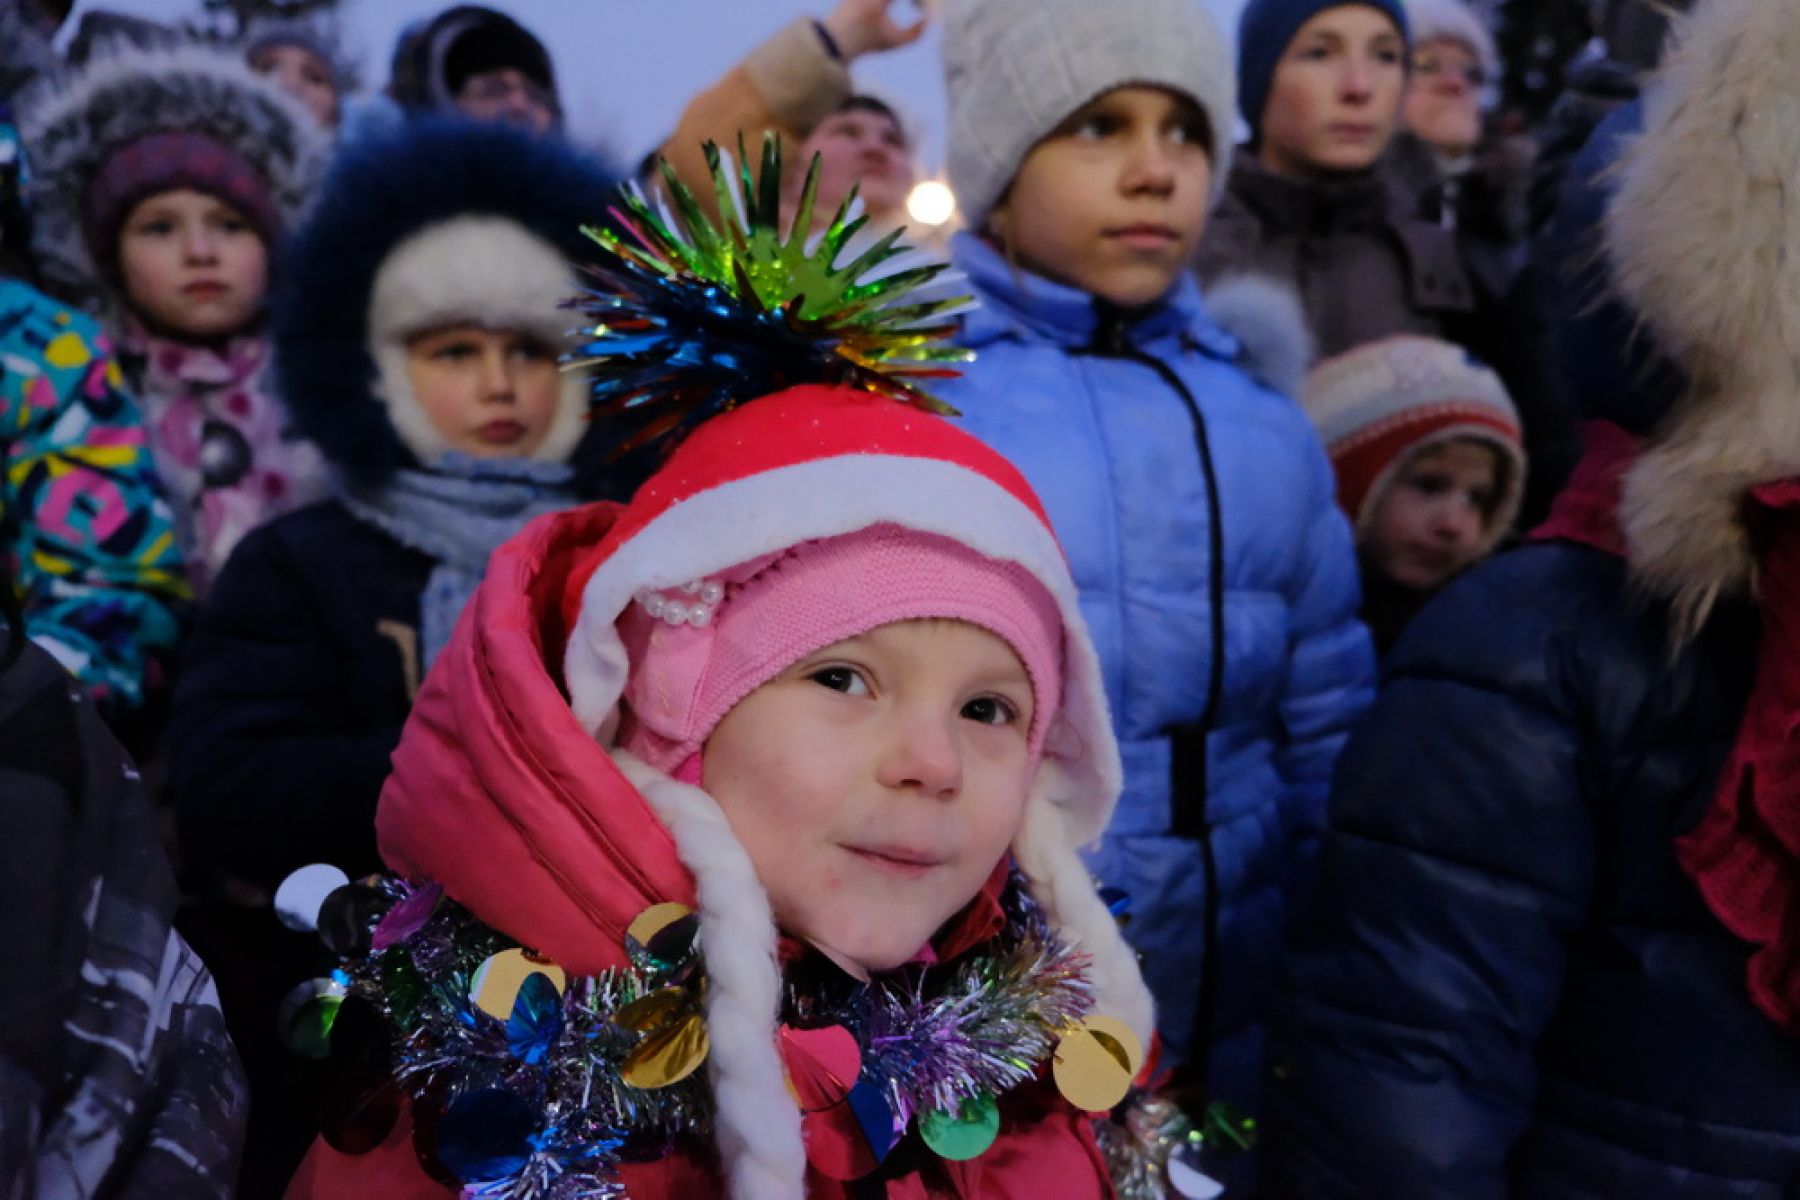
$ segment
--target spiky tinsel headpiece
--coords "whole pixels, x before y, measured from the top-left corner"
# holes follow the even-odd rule
[[[805,383],[843,384],[886,395],[934,413],[955,412],[913,381],[952,376],[949,364],[968,361],[970,352],[945,344],[955,327],[947,318],[969,299],[920,299],[918,290],[948,269],[944,264],[904,266],[909,251],[898,228],[852,256],[846,253],[869,224],[867,215],[852,216],[857,194],[853,191],[822,232],[812,233],[820,165],[815,157],[792,219],[782,233],[780,143],[765,138],[759,173],[752,175],[741,141],[736,176],[713,144],[706,147],[721,219],[715,223],[665,161],[660,167],[670,206],[655,204],[634,184],[612,214],[620,229],[589,229],[603,254],[589,270],[599,285],[585,293],[578,306],[593,321],[568,363],[592,372],[595,417],[642,413],[643,422],[620,447],[622,453],[656,441],[666,451],[707,418],[762,395]]]

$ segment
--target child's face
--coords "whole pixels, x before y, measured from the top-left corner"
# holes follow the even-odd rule
[[[253,71],[268,78],[283,90],[300,101],[324,129],[336,128],[339,115],[339,100],[329,65],[303,46],[276,43],[261,49],[250,62]]]
[[[1405,42],[1387,15],[1357,3],[1326,9],[1302,25],[1277,65],[1260,125],[1259,161],[1275,174],[1298,178],[1364,170],[1376,163],[1392,136],[1406,79]]]
[[[1034,696],[1026,669],[1007,642],[978,627],[955,621],[921,620],[889,624],[806,657],[731,709],[704,745],[702,776],[747,851],[768,893],[779,925],[854,972],[886,970],[910,960],[981,888],[1014,841],[1036,766],[1029,748]]]
[[[548,134],[555,124],[554,100],[543,87],[517,68],[502,68],[474,74],[463,82],[454,98],[457,109],[477,120],[511,124],[539,135]]]
[[[1124,307],[1141,307],[1164,297],[1192,260],[1204,228],[1211,180],[1210,148],[1213,136],[1199,107],[1191,100],[1155,87],[1130,86],[1114,89],[1082,107],[1027,155],[989,227],[1026,268]]]
[[[1499,464],[1496,450],[1473,440],[1456,440],[1420,452],[1402,467],[1373,514],[1362,550],[1367,565],[1403,587],[1424,591],[1436,590],[1474,562],[1499,500]]]
[[[134,206],[120,230],[119,259],[129,305],[152,323],[190,338],[211,339],[232,335],[249,326],[261,312],[267,285],[267,252],[260,237],[236,209],[211,195],[191,189],[179,189],[150,196]]]
[[[472,324],[432,329],[407,342],[407,372],[418,403],[451,449],[480,458],[528,457],[541,445],[554,419],[561,395],[561,380],[555,350],[534,336],[514,330],[489,330]]]
[[[870,213],[880,218],[900,213],[914,182],[914,171],[904,132],[891,116],[867,109],[847,108],[829,116],[814,129],[803,145],[794,180],[800,181],[816,153],[820,159],[820,174],[814,212],[819,220],[829,220],[854,186]]]
[[[1403,112],[1406,127],[1423,142],[1449,155],[1463,155],[1473,150],[1481,135],[1480,94],[1485,82],[1484,71],[1476,55],[1460,41],[1440,37],[1419,46],[1414,56],[1412,74],[1406,93]]]

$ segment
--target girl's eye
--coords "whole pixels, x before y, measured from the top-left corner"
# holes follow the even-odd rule
[[[1315,44],[1304,47],[1301,51],[1299,56],[1303,61],[1316,62],[1324,61],[1331,56],[1331,50],[1329,46],[1322,44]]]
[[[807,678],[825,688],[848,695],[860,696],[869,694],[870,690],[866,679],[855,669],[843,666],[829,666],[810,673]]]
[[[554,352],[547,346],[542,343],[534,341],[523,341],[513,345],[512,354],[516,357],[525,361],[534,363],[554,359]]]
[[[1070,129],[1071,135],[1078,138],[1093,140],[1103,139],[1118,132],[1122,123],[1115,117],[1100,112],[1080,118]]]
[[[1012,704],[1004,699],[996,696],[983,696],[970,701],[963,706],[960,714],[963,718],[985,724],[998,726],[1014,724],[1018,719],[1018,712]]]
[[[1383,47],[1375,51],[1376,60],[1383,65],[1399,65],[1403,60],[1403,56],[1400,50],[1392,47]]]
[[[217,229],[223,232],[234,234],[244,232],[248,229],[248,223],[241,218],[233,216],[215,218],[214,224]]]
[[[174,230],[174,223],[166,219],[156,219],[142,223],[136,227],[136,233],[153,236],[165,236],[171,234]]]
[[[478,347],[470,342],[453,342],[442,346],[432,352],[432,357],[441,360],[455,362],[463,361],[475,357],[478,353]]]
[[[1206,123],[1201,119],[1191,119],[1179,123],[1172,131],[1172,138],[1179,144],[1200,146],[1204,147],[1210,141]]]

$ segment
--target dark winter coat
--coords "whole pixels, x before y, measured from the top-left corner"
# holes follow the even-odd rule
[[[421,676],[418,636],[420,599],[434,562],[358,519],[339,503],[327,501],[282,518],[246,537],[219,578],[188,647],[169,738],[172,790],[178,806],[184,850],[190,861],[220,868],[271,889],[293,870],[313,862],[331,862],[355,876],[379,869],[372,824],[379,792]]]
[[[1274,1196],[1326,1200],[1336,1197],[1439,1198],[1787,1197],[1800,1185],[1800,1047],[1751,1005],[1744,983],[1748,949],[1718,924],[1677,862],[1672,844],[1706,809],[1747,695],[1758,634],[1754,613],[1724,609],[1678,657],[1670,659],[1666,606],[1633,602],[1624,561],[1598,548],[1563,543],[1534,546],[1493,560],[1451,586],[1418,617],[1387,664],[1384,692],[1343,755],[1316,891],[1301,909],[1273,1022],[1265,1127]]]
[[[172,928],[177,892],[139,775],[71,676],[45,652],[27,645],[18,661],[0,666],[0,1034],[0,1189],[9,1198],[154,1200],[233,1197],[247,1105],[243,1078],[206,968]]]
[[[1800,478],[1789,356],[1800,335],[1800,270],[1792,253],[1791,208],[1766,182],[1796,171],[1791,125],[1800,37],[1789,0],[1703,7],[1641,114],[1643,139],[1623,154],[1622,111],[1601,127],[1558,219],[1578,234],[1583,216],[1603,207],[1597,286],[1620,302],[1585,333],[1596,392],[1582,399],[1654,432],[1640,445],[1614,424],[1593,427],[1589,455],[1548,530],[1562,540],[1498,558],[1446,589],[1399,641],[1384,692],[1342,759],[1316,892],[1302,906],[1272,1031],[1275,1080],[1266,1126],[1279,1197],[1769,1200],[1800,1195],[1800,1040],[1752,1001],[1751,946],[1726,928],[1796,871],[1781,808],[1748,784],[1721,795],[1727,753],[1762,750],[1789,711],[1765,685],[1791,663],[1795,598],[1785,581],[1788,526],[1750,537],[1748,501],[1768,484]],[[1771,815],[1687,862],[1684,836],[1748,799]],[[1758,864],[1760,877],[1726,879],[1719,866]],[[1781,953],[1792,919],[1758,940]],[[1757,680],[1758,724],[1740,729]],[[1681,371],[1653,369],[1659,344]]]
[[[1236,160],[1224,195],[1209,218],[1196,268],[1204,282],[1252,272],[1286,282],[1298,292],[1320,357],[1329,357],[1370,341],[1405,333],[1436,337],[1462,346],[1499,373],[1520,412],[1530,469],[1520,522],[1527,527],[1540,518],[1578,455],[1576,430],[1548,355],[1547,330],[1534,281],[1488,265],[1490,257],[1452,232],[1417,216],[1412,197],[1393,187],[1386,174],[1374,171],[1333,181],[1301,181],[1275,176],[1247,153]]]
[[[1373,173],[1331,182],[1296,181],[1274,175],[1247,154],[1235,161],[1225,192],[1208,221],[1197,267],[1203,282],[1250,272],[1288,282],[1299,293],[1320,357],[1334,355],[1364,343],[1401,333],[1447,338],[1454,319],[1473,315],[1481,298],[1451,233],[1414,217],[1410,199],[1392,190],[1385,176]]]

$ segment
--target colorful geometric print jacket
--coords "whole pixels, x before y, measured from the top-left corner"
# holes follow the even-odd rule
[[[130,708],[142,702],[146,681],[177,642],[180,613],[190,594],[137,407],[123,389],[119,369],[95,323],[17,281],[0,279],[0,553],[11,559],[29,635],[109,705]]]

